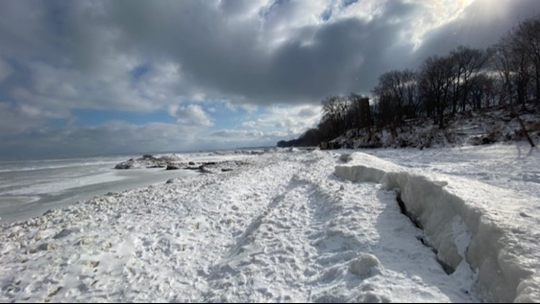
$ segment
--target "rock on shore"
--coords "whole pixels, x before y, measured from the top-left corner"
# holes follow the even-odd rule
[[[160,157],[156,157],[151,155],[145,155],[141,158],[137,159],[131,159],[125,162],[120,163],[115,166],[115,169],[122,170],[134,169],[147,168],[161,168],[174,167],[179,169],[183,166],[188,163],[186,159],[181,156],[174,154],[170,155],[165,155]]]

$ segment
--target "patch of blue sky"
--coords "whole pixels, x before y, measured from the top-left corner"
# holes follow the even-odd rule
[[[342,7],[347,7],[358,2],[358,0],[342,0]]]
[[[331,17],[333,12],[331,7],[330,7],[325,10],[325,11],[321,13],[321,19],[324,21],[328,21]]]
[[[270,14],[272,10],[277,8],[279,6],[287,3],[291,1],[289,0],[276,0],[269,6],[260,10],[259,12],[259,16],[263,18],[265,18]]]
[[[139,79],[150,71],[150,65],[146,64],[142,65],[140,65],[136,67],[130,71],[130,75],[131,79],[133,82],[137,82]]]
[[[176,121],[175,117],[170,116],[168,112],[164,110],[148,113],[129,112],[105,110],[73,110],[72,114],[77,118],[74,124],[80,127],[84,127],[101,125],[113,121],[121,121],[136,125],[141,125],[158,122],[159,123],[175,123]]]
[[[47,127],[55,129],[60,129],[66,127],[69,123],[69,119],[51,119],[46,123]]]
[[[73,121],[73,125],[77,127],[86,127],[102,125],[114,121],[120,121],[136,125],[144,125],[150,123],[167,123],[174,124],[177,120],[173,115],[172,117],[166,109],[148,113],[129,112],[106,110],[79,110],[72,110],[72,115],[77,118]],[[228,129],[234,129],[243,128],[242,124],[247,121],[255,121],[264,115],[267,111],[264,107],[259,107],[252,111],[239,107],[233,110],[224,106],[223,103],[218,102],[214,103],[192,103],[200,106],[206,114],[214,122],[209,131]],[[54,120],[48,125],[51,127],[61,127],[68,124],[68,120]],[[184,104],[185,107],[190,104]]]
[[[253,112],[248,111],[242,108],[238,108],[234,111],[226,110],[222,111],[218,109],[215,113],[208,113],[210,117],[212,117],[214,124],[213,129],[219,130],[226,129],[235,129],[241,127],[243,122],[251,120],[255,120],[261,116],[263,112],[262,108],[257,108],[257,110]]]

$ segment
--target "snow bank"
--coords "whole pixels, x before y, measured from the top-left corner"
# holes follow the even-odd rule
[[[466,179],[412,170],[363,153],[356,153],[346,157],[347,164],[336,167],[335,174],[339,177],[355,182],[372,182],[381,183],[388,190],[397,190],[399,196],[406,206],[408,215],[423,226],[430,246],[437,250],[439,260],[455,271],[467,263],[477,272],[477,291],[487,300],[498,302],[540,302],[540,296],[538,263],[540,252],[537,240],[540,235],[537,222],[522,212],[520,207],[531,205],[531,201],[540,206],[538,198],[521,196],[514,192]]]

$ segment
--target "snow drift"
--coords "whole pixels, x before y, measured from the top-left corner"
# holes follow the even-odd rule
[[[487,301],[504,302],[540,302],[539,267],[535,261],[539,260],[540,248],[536,242],[539,236],[538,224],[529,216],[523,212],[526,206],[540,206],[538,198],[524,196],[511,191],[488,185],[468,179],[435,174],[402,167],[390,162],[362,153],[355,153],[351,155],[342,155],[341,160],[348,163],[336,167],[335,173],[338,177],[354,182],[371,182],[380,183],[388,190],[396,190],[404,204],[410,217],[424,228],[428,243],[435,249],[440,260],[454,270],[467,264],[477,273],[477,290]]]

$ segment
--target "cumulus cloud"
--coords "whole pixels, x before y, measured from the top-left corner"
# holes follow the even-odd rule
[[[297,136],[299,135],[308,129],[313,127],[320,121],[321,113],[321,107],[317,105],[315,106],[308,105],[304,106],[299,106],[289,107],[279,106],[270,108],[267,114],[263,115],[259,120],[259,124],[261,128],[264,128],[269,131],[273,129],[277,129],[291,137]]]
[[[320,112],[320,109],[317,107],[311,107],[307,108],[304,108],[298,112],[298,117],[305,118],[312,118],[318,116]]]
[[[34,107],[23,105],[16,105],[3,102],[0,102],[0,136],[5,135],[10,135],[14,136],[29,129],[42,127],[51,117],[55,113],[46,113]]]
[[[320,118],[321,112],[320,106],[308,106],[294,106],[290,107],[282,106],[275,106],[268,109],[268,111],[254,119],[245,121],[236,129],[230,129],[212,133],[211,136],[218,138],[226,138],[235,139],[241,141],[249,141],[267,145],[271,142],[275,143],[280,140],[299,136],[303,132],[317,124]]]
[[[287,135],[278,131],[265,132],[257,130],[235,129],[225,129],[209,134],[208,138],[203,138],[200,143],[201,147],[222,148],[254,147],[269,146],[274,146],[276,142]]]
[[[210,135],[211,137],[218,138],[223,138],[235,140],[239,140],[243,141],[247,137],[250,139],[255,138],[259,138],[265,135],[264,134],[264,133],[260,131],[252,130],[251,131],[247,130],[220,130],[222,131],[215,132]]]
[[[182,106],[176,106],[174,105],[169,108],[169,114],[177,118],[178,124],[188,126],[198,126],[207,127],[213,125],[211,120],[200,106],[196,105]]]

